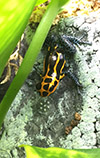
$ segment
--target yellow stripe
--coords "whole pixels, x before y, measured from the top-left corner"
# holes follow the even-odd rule
[[[56,52],[58,56],[57,59],[56,63],[54,67],[54,72],[57,74],[56,68],[60,60],[60,59],[59,55],[60,57],[59,52]]]

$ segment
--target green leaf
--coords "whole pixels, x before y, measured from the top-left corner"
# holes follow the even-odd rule
[[[67,2],[71,0],[62,0],[60,1],[59,2],[59,6],[61,7],[65,5],[67,4],[65,3],[69,3]]]
[[[25,28],[29,18],[37,0],[1,0],[0,3],[0,77],[2,73],[6,63],[7,63],[9,57],[14,49],[22,34]]]
[[[97,158],[95,157],[99,158],[100,153],[100,149],[76,149],[78,150],[74,149],[73,150],[71,149],[65,149],[54,147],[47,148],[43,148],[32,146],[34,147],[26,145],[22,145],[19,147],[24,147],[26,152],[26,156],[28,156],[25,158]]]
[[[39,5],[49,0],[38,0],[35,6]]]

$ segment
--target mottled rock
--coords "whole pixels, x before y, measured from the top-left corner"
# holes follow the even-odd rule
[[[37,93],[36,88],[36,84],[39,80],[39,75],[35,68],[34,68],[16,97],[5,119],[4,124],[4,131],[0,143],[0,149],[7,150],[10,155],[11,153],[13,158],[19,158],[19,152],[23,158],[24,152],[16,147],[21,144],[25,144],[42,147],[55,146],[66,148],[95,148],[100,146],[100,132],[100,123],[97,116],[100,116],[100,33],[99,28],[100,20],[93,17],[83,16],[79,17],[72,17],[64,19],[62,19],[59,23],[57,27],[56,25],[53,31],[58,33],[59,32],[68,35],[74,36],[80,38],[83,36],[83,39],[86,41],[92,42],[92,45],[81,45],[79,49],[77,46],[77,52],[72,58],[68,57],[67,62],[68,66],[70,66],[70,70],[75,73],[79,80],[82,85],[82,88],[77,87],[73,81],[68,78],[64,78],[60,83],[56,91],[51,95],[49,97],[43,98]],[[65,127],[70,125],[71,120],[73,119],[76,112],[80,112],[81,118],[80,123],[73,129],[69,135],[65,135]],[[35,66],[41,73],[43,65],[43,58],[45,54],[43,49],[39,55],[35,64]],[[31,36],[27,36],[28,38]]]

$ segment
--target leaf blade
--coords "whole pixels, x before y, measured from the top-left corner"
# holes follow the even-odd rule
[[[23,0],[25,1],[19,0],[2,0],[4,1],[0,1],[0,77],[2,73],[6,63],[7,62],[9,57],[14,49],[22,34],[25,28],[29,18],[37,0]]]
[[[24,147],[26,152],[27,158],[45,158],[43,157],[48,158],[92,158],[99,157],[100,153],[100,149],[72,149],[74,150],[70,149],[65,149],[56,147],[42,148],[34,146],[22,145],[20,145],[20,147]]]

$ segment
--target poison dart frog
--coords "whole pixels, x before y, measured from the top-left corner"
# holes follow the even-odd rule
[[[67,75],[73,79],[78,86],[80,86],[80,84],[78,80],[70,71],[66,71],[66,63],[65,54],[58,51],[62,49],[62,46],[60,46],[60,49],[58,44],[57,43],[54,47],[53,51],[50,50],[50,47],[48,47],[48,53],[44,61],[44,67],[43,74],[41,78],[41,80],[36,86],[37,89],[41,96],[44,97],[48,96],[54,92],[58,86],[59,83],[61,79]],[[72,53],[76,53],[76,46],[75,48],[74,44],[78,45],[79,44],[86,44],[91,45],[91,43],[82,41],[80,39],[70,36],[68,36],[62,35],[61,38],[63,46],[65,46],[65,53],[69,52]]]

